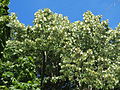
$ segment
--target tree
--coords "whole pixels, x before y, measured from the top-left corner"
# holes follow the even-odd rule
[[[108,27],[108,25],[107,21],[101,21],[101,16],[94,16],[91,12],[87,11],[83,16],[84,16],[84,21],[80,21],[73,23],[73,27],[71,30],[72,33],[69,40],[68,41],[65,48],[66,52],[62,57],[63,61],[61,64],[61,71],[64,75],[62,76],[68,77],[74,86],[75,84],[76,89],[81,90],[86,89],[84,88],[91,89],[106,89],[104,90],[115,88],[119,82],[118,76],[115,76],[118,74],[114,71],[118,71],[120,67],[119,63],[120,49],[119,47],[120,43],[120,39],[119,34],[120,36],[120,31],[118,30],[113,30]]]
[[[120,36],[119,38],[120,33],[119,26],[114,30],[109,28],[107,20],[101,22],[101,16],[95,16],[89,11],[83,14],[85,20],[72,23],[71,24],[67,17],[62,16],[61,14],[57,14],[53,13],[50,9],[39,10],[39,11],[35,13],[34,26],[24,26],[24,24],[20,23],[15,14],[9,15],[10,21],[8,25],[11,29],[10,40],[6,41],[6,46],[3,52],[3,58],[1,63],[2,67],[0,69],[1,70],[0,85],[8,87],[6,88],[23,89],[37,89],[41,88],[41,90],[46,90],[50,89],[54,90],[59,89],[71,90],[75,89],[76,90],[93,89],[97,90],[102,89],[112,89],[120,87],[120,80],[119,73],[120,67],[119,63],[120,55],[120,47],[119,49],[120,41]],[[6,67],[5,65],[6,62]]]
[[[8,14],[10,13],[8,13],[9,7],[8,9],[9,0],[0,0],[0,58],[2,58],[2,51],[3,51],[6,44],[6,42],[10,36],[10,29],[7,25],[9,22],[9,18]]]

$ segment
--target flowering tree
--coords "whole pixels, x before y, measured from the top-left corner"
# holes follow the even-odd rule
[[[108,25],[107,21],[101,21],[101,16],[94,16],[91,12],[87,11],[83,16],[84,16],[84,20],[82,22],[80,21],[72,23],[73,27],[70,31],[71,31],[71,35],[68,34],[68,42],[65,46],[66,53],[64,55],[63,53],[62,61],[64,61],[60,64],[61,66],[61,70],[60,70],[64,75],[62,76],[69,78],[70,82],[79,90],[82,90],[86,88],[88,89],[92,88],[93,89],[111,89],[115,87],[119,82],[120,79],[116,76],[119,75],[115,72],[118,71],[119,71],[120,65],[119,66],[120,60],[120,47],[119,49],[120,41],[120,36],[119,38],[120,33],[119,29],[115,30],[110,29],[108,26]]]
[[[83,14],[85,20],[72,23],[71,24],[67,17],[62,16],[61,14],[57,14],[53,13],[50,9],[39,10],[39,11],[35,13],[34,26],[26,26],[18,21],[15,14],[9,15],[10,21],[8,25],[11,29],[10,39],[5,43],[7,43],[3,53],[3,57],[0,70],[1,75],[0,79],[2,83],[0,85],[5,86],[12,89],[32,89],[34,90],[38,89],[45,90],[52,89],[50,90],[58,89],[73,90],[73,89],[77,90],[92,89],[112,89],[120,87],[120,76],[119,78],[120,70],[120,47],[119,49],[120,41],[120,31],[119,26],[114,30],[108,27],[108,20],[101,21],[101,16],[95,16],[89,11]]]

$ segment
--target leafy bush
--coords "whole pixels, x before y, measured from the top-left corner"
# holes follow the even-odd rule
[[[15,87],[13,88],[22,89],[28,89],[38,87],[39,80],[36,77],[35,67],[34,60],[30,57],[19,57],[18,59],[14,59],[14,61],[10,60],[12,61],[9,60],[8,62],[8,60],[4,61],[1,63],[0,64],[1,67],[0,68],[1,72],[0,73],[1,78],[0,81],[0,85],[6,86],[11,88]]]

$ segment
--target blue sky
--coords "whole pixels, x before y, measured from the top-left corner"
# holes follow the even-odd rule
[[[64,16],[68,16],[69,20],[72,22],[79,20],[82,20],[83,16],[82,16],[85,11],[90,10],[93,14],[98,15],[103,15],[103,17],[102,19],[104,20],[108,19],[109,21],[109,25],[111,28],[115,28],[118,24],[120,21],[120,0],[11,0],[11,2],[9,6],[10,10],[10,12],[15,12],[17,15],[19,20],[26,25],[32,25],[32,21],[34,20],[34,13],[40,9],[49,8],[54,12],[59,14],[63,14]]]

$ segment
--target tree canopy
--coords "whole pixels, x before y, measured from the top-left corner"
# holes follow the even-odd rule
[[[71,23],[68,18],[60,14],[53,13],[51,10],[46,8],[47,9],[36,11],[33,23],[35,24],[32,26],[25,26],[24,24],[20,23],[15,14],[13,13],[9,16],[7,15],[10,21],[3,25],[1,21],[5,22],[4,16],[0,16],[0,28],[0,36],[2,39],[3,35],[10,38],[5,39],[5,45],[4,50],[2,49],[3,56],[0,61],[0,89],[11,90],[17,89],[30,90],[85,90],[83,89],[92,90],[102,90],[119,89],[120,87],[120,29],[120,25],[113,31],[109,26],[107,20],[101,20],[102,16],[98,15],[96,16],[91,13],[93,12],[88,11],[83,14],[83,21],[78,21]],[[10,30],[10,34],[2,34],[3,27],[8,28],[4,31]],[[2,46],[2,41],[1,44]]]

